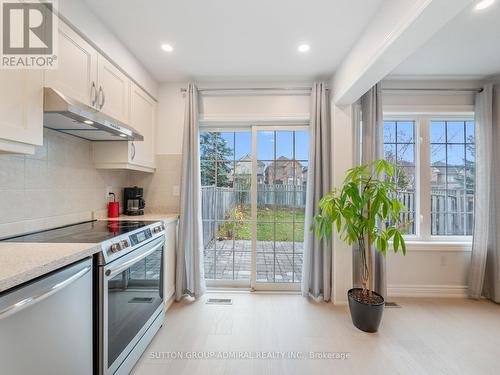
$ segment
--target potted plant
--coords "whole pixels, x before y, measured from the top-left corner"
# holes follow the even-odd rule
[[[315,223],[313,227],[317,238],[330,241],[335,229],[342,239],[350,245],[355,244],[360,254],[362,288],[353,288],[348,291],[348,298],[352,321],[357,328],[366,332],[376,332],[380,324],[384,306],[384,298],[373,290],[372,280],[373,270],[372,246],[385,256],[391,242],[395,254],[400,249],[406,255],[406,245],[402,233],[409,223],[402,220],[407,208],[398,199],[398,192],[402,190],[401,181],[406,181],[403,171],[395,165],[383,160],[377,160],[372,163],[360,166],[349,170],[340,189],[334,189],[320,200],[319,205],[320,212],[315,216]]]

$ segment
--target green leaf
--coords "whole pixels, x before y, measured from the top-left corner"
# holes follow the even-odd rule
[[[397,254],[397,252],[399,248],[400,241],[399,240],[399,233],[396,233],[394,236],[393,245],[395,254],[396,252]]]

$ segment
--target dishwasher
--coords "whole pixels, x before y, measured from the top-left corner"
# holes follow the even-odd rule
[[[93,332],[92,319],[92,259],[89,258],[61,269],[12,290],[0,294],[0,370],[2,374],[16,375],[35,374],[46,375],[70,374],[75,375],[92,374],[92,336]]]

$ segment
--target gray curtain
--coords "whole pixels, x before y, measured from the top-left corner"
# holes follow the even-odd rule
[[[476,148],[475,219],[473,235],[473,242],[470,275],[469,280],[469,290],[471,298],[478,298],[484,296],[500,304],[500,232],[498,228],[500,221],[500,153],[499,149],[500,141],[500,100],[498,88],[488,83],[482,92],[476,95],[475,111],[476,121],[475,131],[476,135]]]
[[[377,84],[364,94],[360,100],[360,106],[359,127],[356,132],[356,144],[359,148],[356,152],[358,156],[359,164],[366,164],[384,157],[383,148],[383,118],[382,93],[380,84]],[[386,298],[386,266],[385,257],[373,248],[374,267],[372,284],[374,290]],[[361,282],[359,253],[356,250],[354,258],[354,267],[353,271],[354,279],[354,285],[359,286]]]
[[[181,195],[179,237],[179,243],[176,260],[176,300],[180,300],[185,294],[196,298],[204,294],[205,286],[203,259],[203,245],[201,211],[201,193],[199,147],[198,118],[198,92],[195,84],[189,84],[186,95],[183,143],[182,173],[181,182]]]
[[[332,284],[332,259],[331,246],[325,241],[317,239],[309,229],[313,223],[313,219],[318,210],[318,201],[331,190],[331,174],[332,162],[330,116],[329,96],[325,83],[321,82],[313,85],[311,96],[310,148],[309,153],[309,162],[307,180],[307,191],[305,221],[304,254],[302,285],[302,295],[307,296],[311,295],[316,298],[321,296],[326,301],[330,300]]]

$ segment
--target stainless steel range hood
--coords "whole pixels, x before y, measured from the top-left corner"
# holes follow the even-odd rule
[[[73,99],[50,87],[44,87],[44,127],[55,130],[92,141],[128,141],[132,140],[141,141],[145,138],[132,128],[100,112],[94,108]]]

